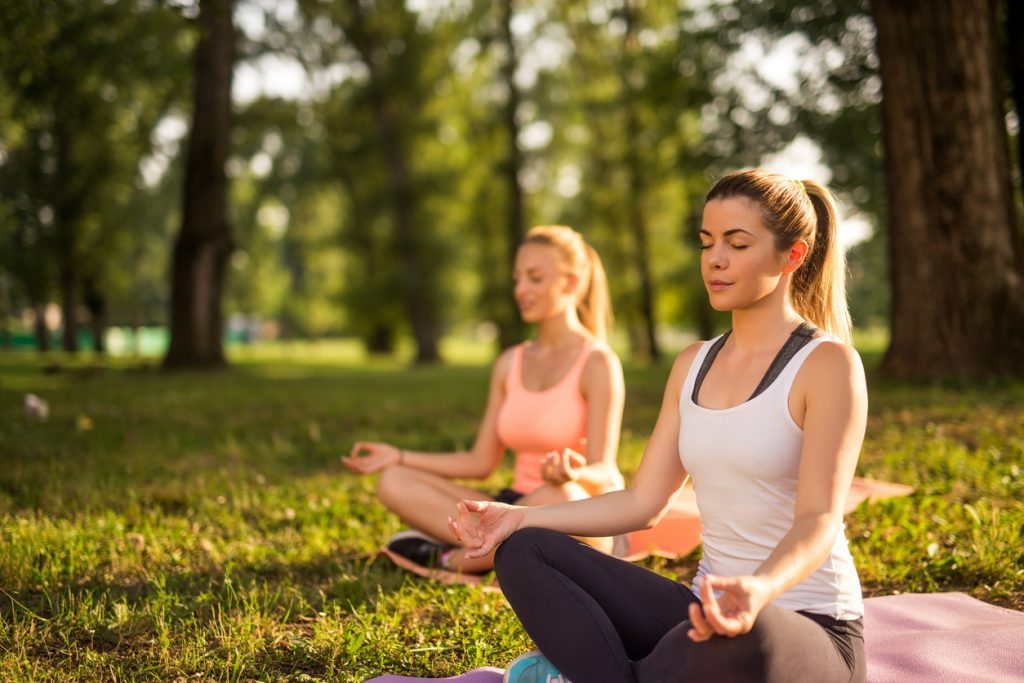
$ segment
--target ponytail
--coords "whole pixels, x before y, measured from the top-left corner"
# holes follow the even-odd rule
[[[848,343],[852,341],[852,325],[845,293],[845,254],[837,242],[838,224],[835,200],[829,189],[814,181],[793,181],[779,174],[751,168],[726,175],[715,184],[707,195],[706,201],[742,197],[751,201],[761,209],[764,225],[773,233],[776,249],[787,250],[800,239],[807,241],[809,249],[804,261],[793,274],[790,287],[791,299],[796,312],[822,330]]]
[[[838,220],[834,196],[827,188],[812,180],[804,180],[803,185],[816,215],[816,225],[811,248],[802,265],[794,273],[791,288],[792,301],[798,313],[828,333],[848,343],[852,343],[852,323],[847,303],[845,282],[846,272],[844,252],[838,243]]]
[[[596,251],[588,244],[584,244],[589,266],[589,279],[577,302],[577,314],[582,324],[601,341],[607,341],[607,334],[613,320],[613,316],[606,274],[601,260]]]
[[[577,316],[584,327],[600,340],[605,341],[613,319],[612,310],[606,275],[601,259],[595,250],[586,242],[581,234],[569,227],[553,225],[533,227],[527,235],[523,243],[535,243],[547,245],[556,248],[571,270],[578,278],[578,290],[576,309]]]

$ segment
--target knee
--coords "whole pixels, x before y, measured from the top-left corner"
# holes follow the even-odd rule
[[[770,642],[772,629],[759,618],[748,633],[731,638],[721,637],[714,638],[701,645],[702,649],[699,668],[707,674],[724,683],[752,683],[766,681],[771,648]]]
[[[538,549],[552,542],[556,538],[565,538],[563,534],[542,528],[527,528],[516,531],[500,544],[494,556],[495,570],[499,577],[499,582],[503,572],[517,573],[516,567],[520,566],[525,562],[529,562],[531,557],[535,557]]]
[[[376,484],[377,497],[388,507],[392,507],[393,503],[408,492],[409,481],[408,470],[401,466],[396,465],[384,469],[379,475]]]

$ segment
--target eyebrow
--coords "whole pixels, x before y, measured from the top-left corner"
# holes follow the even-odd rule
[[[723,236],[727,237],[738,233],[742,233],[754,237],[754,234],[749,231],[742,228],[732,228],[723,232]],[[709,230],[702,228],[699,231],[700,234],[705,235],[712,236]]]

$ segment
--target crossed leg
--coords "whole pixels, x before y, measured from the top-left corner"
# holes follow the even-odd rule
[[[833,639],[823,626],[809,616],[770,605],[760,613],[751,632],[732,638],[716,636],[700,644],[689,639],[688,607],[697,600],[688,587],[639,566],[597,552],[567,536],[543,529],[518,530],[497,549],[496,568],[504,593],[536,645],[569,679],[582,682],[647,683],[712,680],[726,683],[807,681],[852,683],[865,680],[863,637],[851,636],[844,641]]]
[[[456,515],[456,503],[461,499],[494,500],[491,495],[434,474],[402,466],[392,466],[383,471],[378,478],[376,487],[378,496],[382,502],[408,525],[451,545],[458,545],[458,541],[447,525],[448,517]],[[545,485],[521,498],[517,504],[527,506],[538,506],[586,498],[590,495],[578,484],[570,483],[562,486]],[[493,568],[493,553],[481,558],[467,558],[463,550],[455,550],[446,557],[446,565],[449,569],[471,573],[483,573]],[[606,553],[611,551],[611,539],[581,539]]]

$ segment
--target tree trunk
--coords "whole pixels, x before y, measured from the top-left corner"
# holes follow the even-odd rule
[[[643,164],[638,147],[642,133],[637,110],[636,79],[639,75],[634,61],[635,53],[639,48],[636,35],[637,27],[637,9],[627,0],[624,9],[626,24],[623,48],[623,69],[622,73],[623,103],[627,120],[626,160],[629,179],[628,209],[635,247],[635,265],[640,287],[640,307],[643,329],[643,340],[646,353],[650,360],[657,361],[661,354],[656,336],[654,308],[655,291],[651,275],[646,214],[644,207],[646,184]]]
[[[84,284],[84,301],[90,316],[89,322],[93,341],[93,348],[95,352],[100,354],[105,353],[106,309],[106,300],[93,278],[87,278]]]
[[[48,352],[50,349],[50,334],[46,322],[46,307],[44,303],[36,302],[32,304],[35,314],[35,318],[33,326],[37,350],[41,352]]]
[[[514,0],[502,0],[500,8],[502,14],[500,23],[501,37],[506,50],[506,57],[501,68],[502,80],[508,93],[502,112],[502,118],[507,138],[507,155],[502,168],[508,195],[508,205],[506,209],[506,238],[507,266],[498,271],[498,281],[505,285],[499,300],[500,308],[498,312],[499,344],[502,349],[512,345],[523,339],[524,326],[517,310],[514,299],[508,292],[517,251],[525,236],[524,194],[518,178],[522,165],[522,154],[518,140],[520,131],[517,116],[521,98],[515,77],[518,66],[518,56],[511,26],[514,14]]]
[[[60,268],[61,303],[62,315],[62,349],[67,352],[78,352],[78,323],[77,319],[78,285],[77,263],[74,255],[71,251],[74,243],[61,244]],[[74,227],[64,224],[60,231],[74,233]],[[65,235],[64,239],[72,239],[70,235]]]
[[[62,101],[54,109],[54,145],[56,149],[58,196],[55,206],[55,229],[57,258],[59,274],[62,316],[62,349],[67,352],[78,352],[78,334],[79,266],[77,250],[79,225],[82,213],[82,199],[72,169],[74,155],[71,148],[74,137],[72,130],[74,116]]]
[[[1013,100],[1018,122],[1017,144],[1018,164],[1018,173],[1024,185],[1024,144],[1020,144],[1024,137],[1024,4],[1017,0],[1007,0],[1006,5],[1006,28],[1007,62],[1011,83]]]
[[[369,72],[369,92],[380,130],[391,186],[398,254],[404,270],[403,288],[411,327],[417,346],[415,362],[419,364],[433,363],[441,360],[438,348],[438,330],[435,322],[432,298],[432,288],[423,259],[423,242],[416,225],[416,195],[407,158],[406,136],[398,118],[398,104],[384,82],[377,56],[384,52],[364,21],[362,3],[352,2],[353,31],[349,35]]]
[[[892,376],[927,379],[950,376],[971,378],[1024,372],[1024,258],[1014,212],[1003,110],[1004,83],[997,50],[995,0],[906,0],[902,2],[872,1],[884,89],[883,114],[892,290],[891,341],[882,368]]]
[[[234,51],[233,0],[201,0],[199,22],[201,33],[195,60],[195,98],[194,115],[187,154],[182,228],[174,247],[171,313],[171,343],[163,365],[167,368],[220,366],[225,364],[221,304],[227,260],[233,248],[227,217],[227,199],[228,185],[225,168],[228,155],[231,119],[231,91]]]
[[[437,343],[438,337],[431,300],[431,288],[427,280],[427,274],[422,262],[422,243],[415,224],[415,198],[405,151],[400,141],[399,126],[394,114],[394,103],[379,91],[376,103],[381,127],[383,132],[394,201],[394,212],[398,251],[405,273],[404,287],[411,325],[417,345],[416,364],[435,363],[440,359]]]

